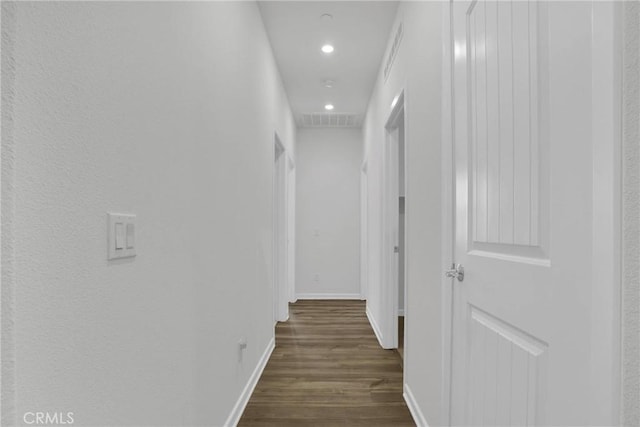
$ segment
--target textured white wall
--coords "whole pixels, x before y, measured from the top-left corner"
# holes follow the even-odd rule
[[[15,11],[5,3],[0,6],[2,41],[0,48],[1,59],[1,68],[0,72],[2,101],[0,108],[1,114],[1,140],[0,153],[1,163],[0,167],[1,177],[1,231],[0,235],[1,249],[1,276],[0,339],[0,424],[10,425],[8,421],[13,420],[15,415],[14,395],[15,391],[15,362],[13,337],[15,328],[14,319],[14,312],[13,265],[14,261],[13,250],[13,223],[14,199],[12,174],[14,162],[13,145],[6,142],[12,141],[13,135],[12,129],[14,81],[14,65],[11,60],[12,56],[12,44],[7,42],[8,36],[14,33],[15,27]]]
[[[379,325],[382,317],[382,286],[380,275],[381,216],[380,211],[381,158],[385,135],[384,127],[390,113],[393,98],[405,88],[405,137],[407,186],[406,191],[406,226],[407,268],[404,278],[407,282],[406,335],[408,340],[405,356],[405,379],[430,425],[441,425],[442,385],[442,356],[441,287],[443,267],[441,263],[441,114],[442,84],[441,75],[443,42],[442,35],[442,8],[448,4],[440,2],[402,2],[392,31],[400,20],[404,26],[404,35],[391,72],[385,83],[381,72],[370,101],[363,130],[366,158],[368,162],[370,207],[369,232],[369,288],[367,304],[370,313]]]
[[[273,135],[275,130],[291,151],[296,131],[256,4],[244,2],[119,2],[65,2],[3,3],[2,65],[3,69],[2,190],[3,280],[3,425],[10,425],[26,411],[72,412],[77,425],[221,425],[227,417],[273,334],[271,293]],[[137,258],[112,262],[106,260],[106,212],[137,213]],[[249,343],[242,362],[238,361],[237,341],[244,336]]]
[[[334,297],[360,297],[360,273],[359,269],[360,251],[360,169],[362,158],[362,135],[360,129],[299,129],[297,135],[296,251],[296,293],[300,298],[329,296]]]
[[[636,2],[625,2],[624,7],[624,38],[623,105],[624,113],[623,136],[624,140],[623,157],[624,161],[623,176],[624,183],[623,252],[624,261],[623,278],[623,379],[622,425],[640,425],[640,198],[640,26],[640,5]]]

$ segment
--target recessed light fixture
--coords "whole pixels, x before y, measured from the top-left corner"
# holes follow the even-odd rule
[[[331,104],[326,104],[324,108],[326,109],[324,110],[330,111],[334,109],[334,106]]]
[[[324,87],[328,88],[332,88],[334,85],[334,81],[329,79],[328,79],[323,82],[324,83]]]
[[[321,47],[322,52],[323,52],[327,54],[331,53],[334,51],[334,47],[333,46],[329,44],[326,44]]]

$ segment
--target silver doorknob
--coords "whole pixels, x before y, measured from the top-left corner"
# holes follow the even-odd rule
[[[457,264],[453,263],[451,269],[446,271],[445,272],[445,276],[449,278],[457,278],[458,281],[462,282],[464,279],[464,268],[461,264]]]

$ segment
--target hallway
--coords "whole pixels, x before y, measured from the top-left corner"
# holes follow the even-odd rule
[[[0,171],[0,425],[157,426],[188,427],[287,426],[640,425],[640,1],[451,0],[447,1],[290,1],[94,2],[1,0]]]
[[[345,426],[414,426],[412,418],[402,396],[402,370],[398,353],[394,350],[381,350],[365,314],[365,302],[352,300],[300,300],[290,306],[290,319],[286,322],[280,322],[276,329],[276,347],[258,383],[238,426],[298,426],[302,425]]]

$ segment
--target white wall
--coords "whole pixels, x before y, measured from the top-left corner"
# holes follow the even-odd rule
[[[640,5],[636,2],[625,2],[624,7],[624,48],[623,55],[624,61],[623,84],[623,157],[624,161],[623,174],[623,228],[623,317],[622,328],[623,350],[623,367],[622,414],[621,421],[622,425],[640,425],[640,194],[640,113]]]
[[[369,225],[369,289],[367,305],[370,316],[379,323],[382,318],[382,284],[380,279],[381,205],[381,163],[385,133],[384,127],[390,113],[393,98],[405,89],[405,136],[407,185],[406,190],[407,293],[408,303],[405,309],[406,320],[405,379],[417,406],[430,425],[440,425],[443,400],[442,361],[442,307],[441,200],[441,146],[442,90],[443,10],[448,4],[441,2],[402,2],[391,36],[395,36],[395,29],[400,20],[404,26],[404,35],[391,72],[386,82],[380,72],[369,106],[363,130],[365,150],[369,173],[370,220]]]
[[[249,377],[273,337],[271,292],[272,270],[272,202],[273,136],[275,130],[291,152],[295,136],[294,124],[256,4],[244,2],[103,2],[3,3],[2,158],[3,310],[3,339],[3,425],[11,425],[27,411],[72,412],[77,425],[221,425],[229,415]],[[137,213],[137,258],[107,262],[106,212]],[[243,336],[249,342],[242,362],[238,361],[237,342]]]
[[[360,298],[360,273],[359,269],[360,255],[360,181],[362,154],[362,135],[360,129],[299,129],[297,136],[297,170],[296,251],[296,293],[299,298]]]

